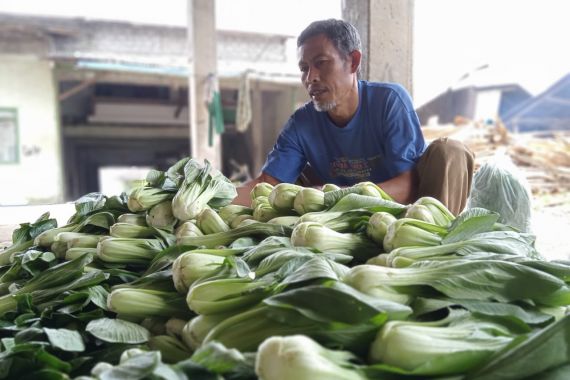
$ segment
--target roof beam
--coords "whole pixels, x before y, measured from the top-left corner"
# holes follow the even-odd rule
[[[58,99],[60,102],[65,100],[76,94],[89,87],[97,81],[96,77],[94,77],[85,80],[75,86],[60,94],[59,93]]]

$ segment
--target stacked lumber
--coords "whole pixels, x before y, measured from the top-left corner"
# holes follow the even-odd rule
[[[513,133],[507,130],[502,123],[488,124],[471,122],[467,123],[421,127],[427,142],[442,137],[448,137],[461,141],[476,154],[476,168],[494,158],[498,152],[503,152],[510,157],[514,164],[523,171],[530,184],[533,193],[553,193],[570,191],[570,133],[561,131],[549,133]]]

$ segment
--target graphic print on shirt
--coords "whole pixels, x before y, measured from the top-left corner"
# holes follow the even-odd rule
[[[340,177],[349,178],[360,182],[369,180],[371,176],[373,169],[380,165],[381,158],[380,154],[369,158],[355,158],[339,157],[330,162],[330,175],[335,178]]]

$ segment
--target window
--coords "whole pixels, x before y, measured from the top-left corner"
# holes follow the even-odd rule
[[[170,98],[170,89],[166,86],[152,86],[148,85],[144,86],[140,85],[120,84],[100,83],[95,86],[95,97],[107,97],[125,99],[140,99],[159,100],[168,101]]]
[[[18,125],[17,118],[17,110],[12,108],[0,108],[0,164],[13,163],[17,163],[19,160]]]

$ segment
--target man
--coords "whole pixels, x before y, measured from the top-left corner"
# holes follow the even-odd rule
[[[317,178],[310,184],[334,183],[340,186],[349,186],[362,181],[373,181],[400,203],[408,204],[421,196],[432,196],[438,198],[456,215],[464,208],[471,183],[473,168],[473,156],[461,143],[445,139],[433,142],[427,149],[410,97],[403,87],[394,84],[359,81],[357,77],[362,58],[360,38],[355,27],[345,21],[330,19],[311,23],[299,36],[297,42],[301,79],[312,100],[293,114],[284,127],[259,176],[238,189],[238,196],[233,203],[249,205],[249,192],[254,185],[260,182],[274,183],[297,181],[308,163]]]

